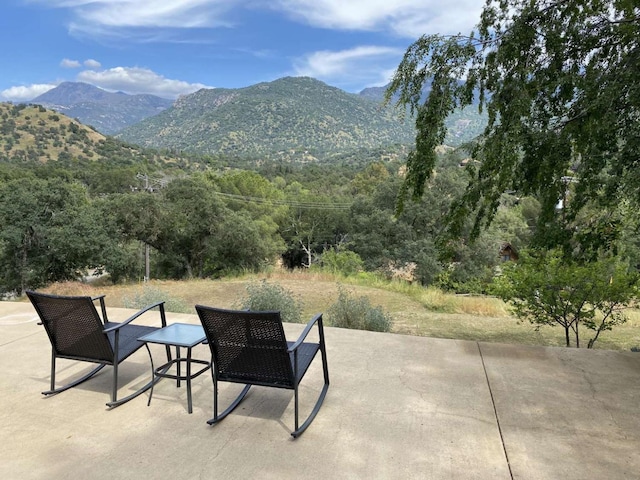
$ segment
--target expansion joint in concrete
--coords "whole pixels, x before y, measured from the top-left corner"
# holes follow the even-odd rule
[[[476,342],[480,356],[491,400],[493,408],[497,426],[499,433],[502,446],[509,471],[510,478],[513,480],[513,474],[509,460],[507,449],[505,443],[500,421],[497,410],[493,393],[490,382],[485,363],[480,344],[479,342]]]

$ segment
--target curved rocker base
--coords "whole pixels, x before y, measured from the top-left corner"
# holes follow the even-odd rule
[[[219,422],[223,419],[230,413],[239,405],[246,395],[251,387],[251,385],[247,384],[238,396],[228,408],[219,415],[217,415],[217,408],[214,413],[214,417],[206,422],[210,425],[213,425]]]
[[[292,438],[296,438],[302,434],[312,422],[314,420],[322,405],[329,387],[329,384],[325,383],[323,388],[313,409],[310,414],[301,426],[291,433]],[[296,428],[298,423],[297,412],[296,413]]]
[[[105,404],[110,408],[114,408],[125,403],[129,401],[150,389],[152,389],[155,384],[159,381],[161,377],[157,377],[152,380],[138,390],[131,394],[121,399],[112,401]]]
[[[323,403],[329,387],[329,384],[325,384],[312,411],[300,427],[298,427],[298,412],[296,411],[295,416],[296,430],[290,433],[293,438],[299,437],[309,426],[313,422]],[[232,402],[230,406],[219,415],[213,416],[215,417],[207,421],[210,426],[220,422],[222,420],[236,408],[243,400],[251,387],[248,383],[243,389],[236,399]]]
[[[153,359],[151,358],[151,354],[149,348],[147,344],[145,344],[149,353],[151,360],[152,380],[135,392],[119,400],[115,400],[107,403],[106,405],[110,408],[114,408],[122,404],[127,402],[132,399],[149,390],[150,390],[150,393],[147,406],[150,406],[151,398],[153,394],[153,387],[163,377],[154,375]],[[169,368],[168,364],[163,367],[160,373],[165,373]]]
[[[43,395],[48,396],[60,393],[74,387],[88,380],[104,368],[108,364],[101,364],[82,377],[72,382],[61,387],[42,392]],[[123,398],[111,401],[106,403],[106,406],[110,408],[114,408],[125,403],[152,388],[160,379],[160,377],[154,379],[133,393]]]
[[[58,388],[53,388],[53,384],[51,390],[45,391],[41,393],[46,396],[53,395],[62,392],[78,385],[91,378],[102,369],[106,366],[106,364],[102,364],[92,370],[84,376],[68,384]]]

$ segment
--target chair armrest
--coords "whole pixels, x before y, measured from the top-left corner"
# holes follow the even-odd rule
[[[106,308],[105,301],[105,296],[107,296],[103,294],[103,295],[96,296],[91,298],[91,300],[95,302],[97,300],[99,300],[102,314],[102,319],[103,323],[107,323],[108,321]]]
[[[109,332],[117,330],[130,323],[134,320],[139,317],[143,314],[156,307],[160,307],[159,310],[160,311],[162,327],[166,327],[166,317],[164,307],[164,301],[161,301],[148,306],[134,314],[126,320],[119,324],[109,328],[102,331],[105,333],[109,333]]]
[[[293,345],[287,349],[288,352],[292,352],[299,348],[308,335],[314,325],[317,324],[322,338],[323,334],[322,312],[314,316],[307,324],[305,328],[296,341]]]

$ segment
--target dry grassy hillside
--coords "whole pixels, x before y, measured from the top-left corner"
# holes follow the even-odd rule
[[[0,107],[0,148],[3,155],[10,159],[35,160],[57,159],[62,155],[67,155],[73,157],[92,156],[91,150],[101,141],[106,140],[103,135],[80,123],[65,116],[39,106],[27,106],[2,103]]]
[[[129,165],[141,162],[146,162],[163,166],[188,163],[181,157],[142,149],[103,135],[92,128],[53,110],[37,105],[15,105],[8,103],[0,103],[0,161],[34,164],[57,161],[64,165],[76,165],[94,161],[107,162],[111,165]]]

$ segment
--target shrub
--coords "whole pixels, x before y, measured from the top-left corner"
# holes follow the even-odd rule
[[[125,308],[140,309],[144,308],[149,305],[157,302],[164,301],[165,303],[165,309],[167,312],[182,313],[192,313],[192,309],[180,299],[170,297],[158,288],[146,285],[141,290],[130,297],[123,297],[123,304]]]
[[[320,260],[323,268],[335,274],[342,274],[346,276],[353,275],[363,270],[364,268],[364,263],[357,253],[350,251],[341,251],[339,252],[331,248],[323,253]]]
[[[392,320],[389,314],[385,313],[381,307],[372,306],[368,298],[363,296],[357,298],[340,287],[337,301],[327,310],[329,324],[336,327],[385,332],[390,331]]]
[[[246,288],[247,294],[241,298],[234,304],[234,308],[245,309],[256,311],[279,311],[284,322],[297,323],[301,322],[303,303],[301,300],[294,297],[293,293],[278,284],[268,283],[265,279],[260,282],[253,282],[248,284]]]

